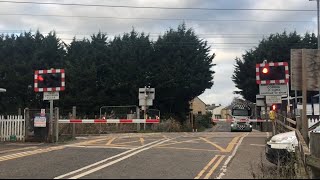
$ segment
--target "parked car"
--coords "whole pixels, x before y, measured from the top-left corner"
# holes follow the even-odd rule
[[[266,144],[266,157],[268,161],[274,164],[283,163],[287,163],[291,158],[294,154],[295,150],[295,147],[298,146],[298,141],[296,136],[295,131],[290,131],[290,132],[278,134],[272,137]],[[320,133],[320,126],[309,132],[313,132]]]
[[[267,142],[266,147],[266,157],[268,161],[274,164],[283,163],[289,162],[287,161],[290,160],[292,156],[295,151],[295,147],[298,146],[298,141],[295,134],[295,130],[290,132],[278,134],[274,136]]]

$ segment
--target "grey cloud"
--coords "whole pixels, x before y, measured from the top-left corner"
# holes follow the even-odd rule
[[[232,36],[223,34],[268,34],[286,31],[290,32],[295,30],[302,34],[307,31],[312,32],[316,32],[316,12],[278,12],[256,11],[211,11],[177,10],[141,9],[109,8],[95,7],[55,6],[24,5],[0,3],[0,13],[7,13],[57,14],[64,15],[98,16],[139,17],[197,19],[219,19],[232,20],[236,19],[269,20],[309,20],[314,22],[306,23],[270,23],[248,22],[205,22],[185,20],[187,26],[195,29],[196,33],[201,34],[217,34],[215,35],[200,35],[201,38],[207,39],[216,55],[217,55],[213,62],[218,64],[214,69],[216,72],[214,79],[215,84],[212,88],[205,91],[201,96],[206,103],[215,103],[228,104],[227,101],[231,101],[234,96],[233,92],[235,87],[231,79],[235,57],[242,57],[245,49],[249,49],[257,45],[264,35],[252,36],[250,39],[239,36],[236,38],[229,38]],[[6,16],[0,15],[0,30],[38,30],[45,32],[56,30],[59,36],[65,39],[71,39],[75,34],[77,38],[87,37],[92,34],[100,31],[109,33],[111,37],[116,34],[122,34],[130,31],[133,27],[138,31],[143,31],[147,33],[163,33],[170,28],[176,28],[182,21],[131,20],[107,19],[96,19],[45,17],[19,16]],[[97,4],[124,5],[149,6],[190,7],[221,8],[273,8],[296,9],[316,9],[316,3],[305,0],[267,0],[263,1],[251,0],[176,0],[111,0],[107,1],[95,0],[87,0],[80,3]],[[79,3],[79,0],[60,0],[56,2],[73,3]],[[217,44],[220,43],[252,43],[257,43],[250,45],[234,44]],[[71,40],[64,40],[67,42]]]

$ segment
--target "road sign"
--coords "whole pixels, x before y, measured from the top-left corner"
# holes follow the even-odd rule
[[[146,99],[144,98],[149,99],[155,99],[155,88],[139,88],[139,95],[138,99]]]
[[[256,96],[256,106],[262,107],[260,106],[265,106],[265,96],[257,95]]]
[[[281,104],[282,102],[281,96],[266,96],[266,102],[268,105],[275,104]]]
[[[269,85],[261,84],[259,86],[260,91],[260,95],[272,96],[287,95],[287,85],[285,84],[273,85],[267,84]]]
[[[43,100],[59,100],[59,92],[44,92],[43,96]]]
[[[45,109],[41,109],[41,113],[40,114],[41,116],[45,116]]]
[[[34,127],[46,127],[46,116],[35,116],[34,121]]]
[[[269,117],[273,122],[276,118],[276,115],[275,110],[274,112],[273,110],[269,112]]]
[[[146,99],[146,103],[145,105],[145,100],[143,99],[139,99],[139,106],[146,106],[144,105],[148,106],[152,106],[153,104],[153,100],[151,99]]]

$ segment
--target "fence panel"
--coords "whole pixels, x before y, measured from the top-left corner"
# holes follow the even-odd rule
[[[24,141],[25,139],[25,118],[24,120],[22,116],[7,116],[7,118],[4,117],[6,116],[0,116],[0,141],[11,141],[9,140]]]

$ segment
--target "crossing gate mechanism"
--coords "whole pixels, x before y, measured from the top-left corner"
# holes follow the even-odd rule
[[[156,123],[160,123],[160,119],[62,119],[57,122],[62,123],[77,123],[81,124],[84,123],[101,124],[128,124],[145,123],[149,124]]]
[[[267,120],[257,119],[239,119],[233,118],[231,119],[212,119],[212,122],[267,122]]]

